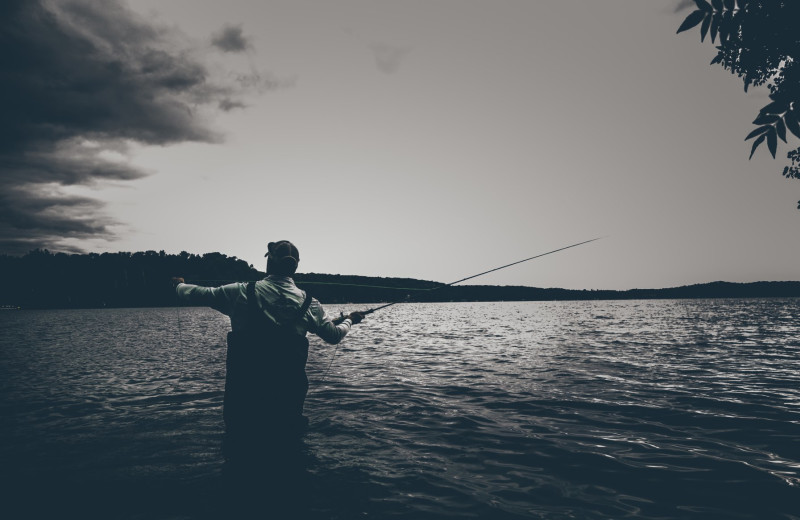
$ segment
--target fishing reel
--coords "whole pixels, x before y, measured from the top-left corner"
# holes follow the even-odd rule
[[[341,311],[339,317],[338,317],[331,321],[334,325],[338,325],[342,323],[345,319],[349,319],[350,315],[346,315],[342,312]],[[370,310],[362,311],[357,312],[365,316],[369,314],[374,311],[371,309]],[[361,320],[358,320],[356,323]]]

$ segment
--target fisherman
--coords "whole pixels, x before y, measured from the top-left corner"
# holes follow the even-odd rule
[[[226,379],[223,412],[226,429],[223,451],[228,459],[241,447],[250,452],[259,444],[276,444],[274,440],[296,435],[307,426],[308,421],[303,415],[303,404],[309,387],[305,369],[309,344],[305,334],[312,331],[327,343],[336,344],[344,338],[354,324],[361,322],[365,315],[358,312],[352,312],[339,323],[334,322],[316,299],[296,287],[292,278],[299,264],[299,251],[290,241],[268,243],[266,277],[256,282],[240,282],[212,288],[186,284],[182,278],[174,278],[178,298],[188,302],[206,305],[230,317],[232,330],[227,337]]]

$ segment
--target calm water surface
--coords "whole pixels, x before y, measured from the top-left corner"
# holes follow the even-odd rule
[[[305,406],[311,427],[305,437],[294,518],[474,518],[613,519],[800,518],[800,299],[403,304],[369,317],[339,347],[326,375],[335,348],[312,338],[308,372],[312,387]],[[207,308],[50,311],[5,311],[0,314],[0,492],[0,516],[13,518],[49,516],[176,519],[209,517],[221,486],[222,405],[227,318]],[[271,517],[266,503],[258,517]]]

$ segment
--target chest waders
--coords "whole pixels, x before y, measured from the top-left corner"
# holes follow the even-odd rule
[[[255,281],[247,284],[246,329],[229,332],[227,338],[226,380],[223,413],[227,435],[242,439],[263,440],[297,431],[306,425],[302,410],[308,387],[308,381],[305,371],[309,344],[305,335],[298,335],[295,326],[305,314],[311,302],[311,298],[307,293],[305,300],[294,316],[278,325],[268,319],[259,308],[255,293]]]

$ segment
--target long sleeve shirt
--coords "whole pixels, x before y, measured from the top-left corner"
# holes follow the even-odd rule
[[[247,327],[247,297],[246,293],[247,283],[238,282],[218,287],[205,287],[184,283],[178,284],[176,291],[179,299],[193,303],[208,306],[230,317],[232,330],[236,331]],[[255,284],[255,292],[259,307],[268,320],[280,325],[293,319],[305,300],[305,292],[296,287],[292,278],[269,275]],[[328,343],[335,344],[341,341],[350,330],[352,323],[350,319],[345,319],[340,325],[335,325],[316,299],[312,299],[310,306],[304,315],[293,323],[297,334],[303,336],[308,332],[312,332]]]

